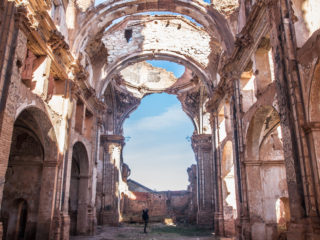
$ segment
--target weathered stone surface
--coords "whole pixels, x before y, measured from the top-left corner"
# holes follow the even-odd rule
[[[320,185],[320,119],[319,10],[319,0],[263,0],[259,1],[233,0],[214,1],[210,4],[200,1],[178,0],[107,0],[95,8],[93,0],[64,1],[4,0],[0,3],[0,193],[1,210],[0,239],[69,239],[70,234],[94,234],[97,224],[119,225],[121,221],[141,221],[141,208],[150,208],[151,221],[162,221],[166,217],[178,222],[196,223],[206,227],[214,227],[215,234],[247,239],[319,239]],[[130,169],[122,155],[124,140],[122,127],[124,121],[139,105],[143,96],[157,92],[165,92],[177,95],[183,109],[193,121],[195,128],[191,143],[198,163],[188,168],[189,184],[187,191],[169,192],[153,192],[143,187],[131,189],[128,180]],[[151,59],[169,60],[186,66],[183,76],[177,79],[168,71],[153,67],[144,61]]]

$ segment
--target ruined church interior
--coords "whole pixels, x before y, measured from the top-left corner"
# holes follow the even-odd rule
[[[91,239],[103,225],[119,228],[124,224],[141,221],[141,212],[145,207],[150,209],[150,222],[170,221],[208,229],[215,234],[210,239],[225,237],[243,240],[320,240],[320,0],[64,0],[0,0],[0,238],[4,240],[66,240],[84,236]],[[125,122],[138,108],[145,96],[160,93],[170,94],[178,99],[184,112],[195,127],[188,143],[192,149],[196,161],[184,171],[189,181],[187,189],[157,192],[130,178],[131,168],[123,154],[126,143],[123,127]],[[168,70],[150,65],[151,60],[166,61],[182,65],[185,69],[181,77],[177,77]]]

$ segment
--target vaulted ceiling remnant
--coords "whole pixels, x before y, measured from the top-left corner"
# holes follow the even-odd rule
[[[137,53],[145,54],[154,52],[164,54],[176,53],[183,57],[190,59],[201,67],[206,68],[209,62],[209,56],[212,51],[217,52],[221,52],[218,40],[211,36],[202,29],[184,18],[179,16],[167,16],[135,16],[126,18],[120,23],[112,27],[105,32],[102,40],[109,52],[108,61],[110,65],[122,58]],[[123,34],[129,30],[132,30],[132,38],[129,43]]]
[[[138,97],[142,97],[146,94],[164,91],[170,87],[177,82],[177,79],[172,72],[169,72],[161,68],[153,67],[150,63],[144,62],[140,62],[129,66],[121,71],[120,74],[121,79],[123,79],[123,83],[122,86],[132,93]]]
[[[190,1],[182,0],[166,2],[156,1],[126,0],[106,1],[94,8],[79,16],[81,28],[73,33],[72,50],[74,56],[79,56],[82,52],[86,52],[92,62],[92,86],[96,91],[98,95],[102,96],[112,78],[118,75],[123,70],[136,63],[151,59],[156,59],[172,61],[183,65],[197,76],[200,81],[204,83],[209,93],[212,93],[218,69],[222,56],[229,56],[234,47],[234,40],[229,17],[237,8],[237,1],[228,0],[217,3],[210,4],[200,1]],[[165,89],[169,92],[176,93],[178,88],[169,89],[165,86],[159,87],[163,82],[155,89]],[[195,84],[189,78],[187,85]]]

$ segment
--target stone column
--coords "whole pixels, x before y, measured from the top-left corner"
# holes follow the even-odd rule
[[[245,158],[245,154],[244,149],[245,145],[244,136],[243,137],[244,131],[242,121],[243,104],[241,95],[240,90],[240,80],[236,78],[232,79],[233,85],[233,93],[230,99],[230,112],[232,127],[232,131],[234,151],[234,160],[236,184],[237,207],[237,220],[236,229],[238,236],[244,239],[249,239],[251,235],[251,230],[249,214],[247,183],[246,177]]]
[[[214,158],[213,162],[214,169],[213,176],[215,180],[214,183],[215,192],[214,221],[214,225],[215,233],[221,236],[224,236],[225,232],[224,231],[224,227],[223,204],[222,182],[221,173],[221,152],[220,145],[219,126],[218,115],[216,112],[211,116],[212,120],[213,138],[212,136],[213,142],[212,142]]]
[[[61,229],[60,231],[61,235],[61,239],[69,239],[70,233],[70,224],[71,222],[70,217],[68,212],[69,206],[69,194],[71,174],[72,156],[72,148],[71,146],[71,151],[69,150],[65,152],[64,158],[63,179],[62,195],[61,206]],[[71,130],[69,130],[69,134],[71,134]]]
[[[213,169],[213,163],[212,140],[212,134],[200,134],[198,135],[192,135],[192,146],[195,153],[196,158],[197,162],[198,198],[198,205],[197,224],[203,226],[212,228],[214,219],[214,200]]]
[[[100,139],[103,153],[102,159],[101,159],[103,163],[102,166],[101,186],[99,195],[101,196],[100,209],[99,216],[100,224],[105,224],[118,225],[120,218],[120,200],[119,185],[121,173],[120,172],[121,156],[122,148],[124,144],[124,137],[120,135],[101,135]]]
[[[52,220],[54,212],[55,194],[56,187],[57,171],[57,161],[44,161],[42,173],[42,181],[40,193],[39,209],[37,223],[37,228],[36,239],[38,240],[49,239],[49,235],[50,233]]]

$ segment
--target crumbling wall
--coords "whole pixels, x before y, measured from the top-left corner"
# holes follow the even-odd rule
[[[158,52],[177,53],[181,56],[186,56],[206,68],[209,62],[209,56],[212,50],[210,43],[213,41],[209,34],[202,29],[187,21],[182,18],[174,18],[169,16],[147,17],[142,16],[139,18],[126,20],[119,25],[116,25],[108,30],[102,40],[108,50],[108,63],[111,64],[116,62],[120,59],[124,57],[139,53],[150,52]],[[194,45],[195,41],[198,44]]]
[[[172,219],[174,223],[181,222],[188,222],[188,209],[190,202],[190,193],[186,191],[169,191],[167,192],[132,192],[133,194],[130,198],[126,196],[124,209],[122,218],[124,222],[143,222],[142,217],[142,210],[148,208],[149,210],[149,217],[151,222],[164,222],[165,219]]]

